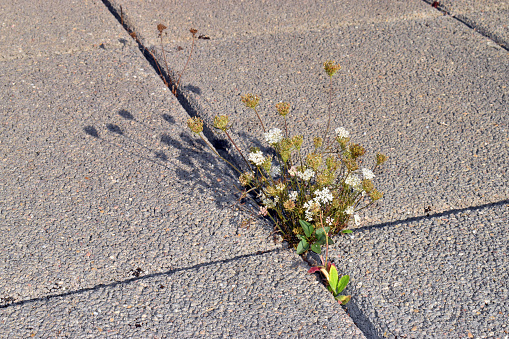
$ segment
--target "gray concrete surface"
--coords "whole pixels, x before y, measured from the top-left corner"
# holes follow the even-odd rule
[[[345,312],[313,277],[306,274],[307,266],[291,251],[285,251],[271,239],[272,226],[258,220],[244,224],[252,216],[236,207],[230,172],[186,127],[187,114],[165,87],[131,39],[101,2],[51,3],[34,1],[29,4],[2,4],[3,13],[14,13],[23,7],[19,30],[10,30],[0,62],[1,95],[0,106],[0,222],[0,337],[119,337],[296,337],[364,337]],[[62,39],[69,27],[87,28],[94,33],[82,40]],[[35,36],[29,24],[31,16],[35,22],[52,24],[52,28]],[[9,49],[11,41],[18,43],[24,53]]]
[[[464,22],[483,34],[493,39],[499,44],[509,50],[509,2],[502,0],[445,0],[439,2],[438,9],[446,12],[450,15]],[[433,5],[433,0],[424,0]]]
[[[351,273],[354,300],[348,311],[367,337],[506,337],[509,311],[507,276],[507,232],[509,135],[508,104],[509,54],[493,41],[451,17],[443,15],[423,1],[385,3],[387,20],[374,20],[365,12],[344,14],[339,4],[324,14],[325,18],[352,15],[352,24],[323,27],[310,25],[293,31],[276,28],[271,22],[264,28],[242,30],[241,27],[258,27],[263,18],[279,17],[272,4],[257,4],[252,15],[244,16],[247,6],[217,5],[207,13],[225,13],[223,22],[228,21],[228,30],[244,32],[229,36],[221,31],[221,20],[214,14],[207,21],[202,11],[191,6],[186,19],[172,11],[154,11],[154,3],[120,1],[130,20],[130,24],[147,45],[156,44],[156,23],[182,23],[182,27],[168,31],[168,41],[165,46],[172,69],[177,72],[183,68],[190,45],[185,39],[188,22],[212,40],[199,40],[189,69],[183,76],[183,93],[193,110],[210,122],[215,114],[229,114],[235,123],[233,133],[245,149],[263,138],[253,116],[241,104],[239,94],[254,92],[262,97],[261,110],[269,125],[279,123],[273,105],[280,101],[291,101],[295,108],[291,114],[295,130],[320,131],[326,121],[327,87],[320,63],[332,58],[344,66],[336,80],[334,98],[335,126],[343,125],[372,152],[379,150],[389,155],[390,159],[385,169],[378,174],[377,182],[386,195],[378,207],[365,214],[364,226],[355,232],[353,241],[334,246],[334,257],[344,273]],[[314,16],[306,13],[300,21],[304,22],[307,17],[314,23]],[[371,256],[366,257],[366,249],[369,245]],[[505,15],[502,8],[497,14]]]
[[[353,238],[345,236],[340,241],[341,246],[333,247],[333,256],[339,259],[340,270],[351,273],[352,278],[348,293],[354,296],[348,310],[354,317],[363,320],[357,324],[373,337],[398,338],[404,336],[415,338],[433,337],[442,338],[505,338],[509,333],[509,280],[508,261],[509,237],[507,233],[509,221],[509,200],[498,204],[452,211],[426,217],[402,220],[391,223],[368,226],[355,231]]]
[[[110,17],[96,14],[104,11],[104,6],[101,1],[93,0],[70,0],[65,2],[57,0],[39,1],[11,0],[0,2],[0,60],[9,60],[27,57],[39,57],[70,53],[87,50],[94,50],[101,44],[108,47],[120,47],[127,42],[124,34],[116,27],[111,25],[112,21]]]

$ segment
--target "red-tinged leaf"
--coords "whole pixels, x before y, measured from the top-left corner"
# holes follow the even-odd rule
[[[318,267],[313,267],[308,270],[308,273],[311,274],[316,272],[320,270],[320,267],[316,266]]]
[[[349,294],[349,296],[345,296],[341,295],[340,297],[339,295],[338,302],[339,302],[343,305],[345,305],[350,301],[351,297]]]

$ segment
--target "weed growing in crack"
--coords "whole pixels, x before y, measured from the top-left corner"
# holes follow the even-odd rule
[[[324,69],[329,78],[329,88],[328,121],[323,135],[314,137],[312,150],[304,154],[302,145],[304,138],[302,134],[290,135],[287,120],[292,106],[288,103],[278,103],[275,108],[278,114],[284,118],[284,131],[278,128],[266,129],[257,109],[260,100],[257,95],[247,94],[240,97],[246,107],[253,110],[264,133],[265,142],[272,148],[271,152],[265,154],[257,147],[252,148],[247,156],[243,154],[228,132],[231,127],[228,115],[215,116],[214,127],[224,134],[240,154],[245,163],[244,171],[230,164],[239,174],[239,181],[243,188],[240,195],[244,198],[253,198],[259,205],[259,215],[269,217],[274,222],[276,231],[295,248],[298,254],[303,254],[309,250],[321,255],[321,247],[334,243],[329,237],[342,233],[352,233],[347,227],[352,220],[357,225],[360,220],[358,213],[362,210],[371,206],[384,195],[376,189],[373,182],[377,168],[388,159],[385,155],[377,153],[372,168],[359,167],[366,150],[359,144],[351,141],[350,134],[344,127],[337,127],[331,132],[332,77],[342,68],[333,61],[326,61],[324,65]],[[325,260],[322,256],[322,265],[311,269],[309,273],[320,272],[324,275],[329,289],[338,301],[344,304],[350,299],[340,294],[348,282],[349,277],[345,276],[339,279],[336,267],[329,262],[326,255]],[[198,117],[188,119],[188,127],[202,138],[203,121]],[[220,155],[211,147],[215,154]]]
[[[194,51],[195,43],[196,39],[197,39],[196,35],[198,31],[191,27],[190,32],[192,35],[192,43],[191,48],[184,67],[180,73],[178,74],[178,78],[176,82],[171,79],[169,84],[164,78],[163,74],[159,68],[160,73],[166,86],[172,91],[173,95],[177,96],[177,92],[179,87],[182,76],[187,68],[188,65]],[[166,56],[166,52],[163,45],[163,32],[168,28],[162,24],[158,24],[157,26],[159,41],[160,39],[160,47],[163,58],[166,73],[169,77],[171,73],[168,64]],[[203,38],[203,34],[201,36],[197,38]]]

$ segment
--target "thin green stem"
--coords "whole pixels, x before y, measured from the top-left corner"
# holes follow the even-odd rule
[[[242,172],[236,167],[227,160],[222,157],[215,149],[215,148],[211,146],[207,140],[201,135],[201,132],[199,135],[200,137],[208,146],[217,156],[227,163],[240,174],[242,175]]]
[[[250,164],[247,160],[243,154],[237,146],[236,144],[232,139],[226,129],[224,131],[230,141],[234,146],[240,154],[248,166],[250,170],[251,172],[252,170],[252,168]]]
[[[266,130],[262,120],[256,109],[256,107],[253,108],[261,124],[262,128],[264,132],[265,134],[266,132]]]

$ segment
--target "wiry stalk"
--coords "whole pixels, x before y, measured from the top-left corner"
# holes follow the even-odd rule
[[[227,160],[225,159],[221,156],[219,154],[212,145],[210,145],[208,141],[203,137],[201,133],[199,135],[200,137],[207,145],[217,156],[227,163],[241,175],[242,175],[242,172],[236,167]]]
[[[261,118],[258,113],[256,109],[257,108],[253,108],[261,124],[263,130],[265,134],[266,132],[266,130]]]
[[[179,77],[175,86],[173,89],[174,95],[176,95],[176,92],[179,86],[182,75],[185,71],[191,58],[194,49],[195,41],[195,35],[197,31],[198,30],[192,29],[190,31],[192,34],[192,43],[191,50],[188,57],[185,65],[183,69],[179,75]]]
[[[237,146],[235,142],[232,139],[226,129],[224,131],[231,143],[232,143],[248,166],[250,170],[251,172],[252,170],[252,168],[250,164],[241,151]]]

